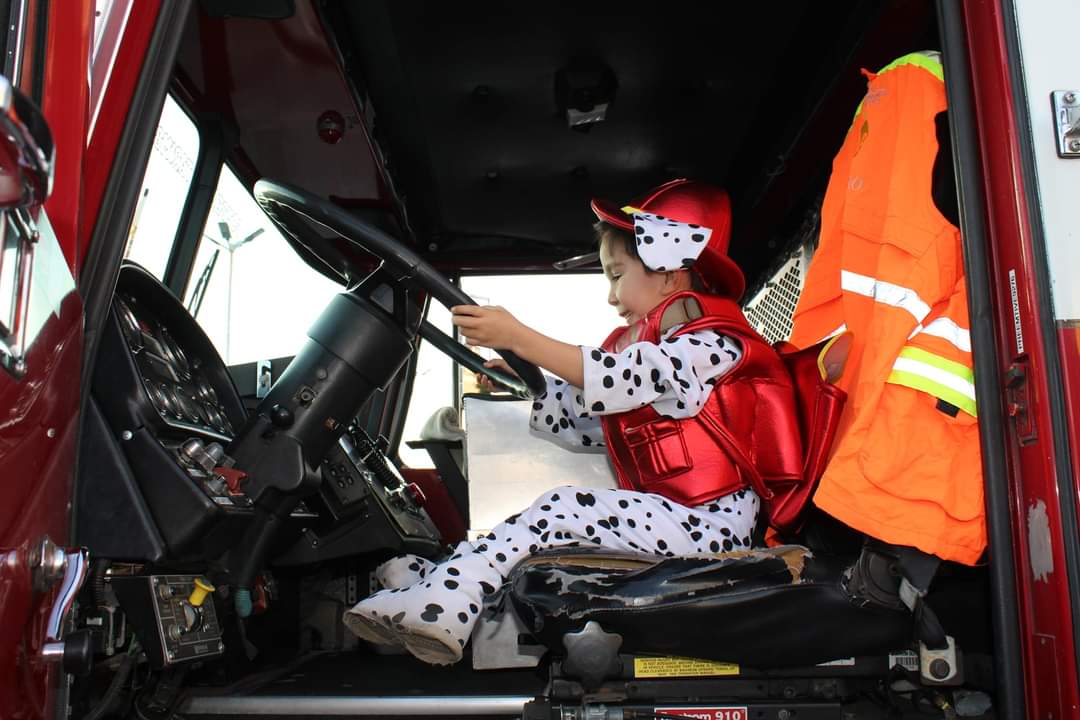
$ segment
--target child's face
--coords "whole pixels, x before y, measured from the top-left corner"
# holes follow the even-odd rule
[[[629,324],[636,322],[678,289],[671,276],[686,274],[678,273],[650,272],[639,259],[627,253],[622,241],[605,235],[600,246],[599,257],[605,275],[609,281],[609,291],[608,302],[615,307],[620,316]]]

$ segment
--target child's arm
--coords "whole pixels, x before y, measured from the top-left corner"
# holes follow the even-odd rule
[[[522,359],[544,368],[571,384],[580,387],[584,382],[582,351],[578,346],[558,341],[542,334],[523,324],[502,307],[490,306],[460,305],[451,308],[453,324],[459,327],[467,342],[472,345],[512,351]]]

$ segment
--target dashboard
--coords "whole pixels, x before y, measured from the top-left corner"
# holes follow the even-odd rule
[[[103,335],[92,384],[92,397],[108,425],[107,434],[117,441],[125,468],[98,471],[99,495],[135,506],[143,515],[127,525],[158,532],[167,550],[157,559],[170,563],[229,563],[228,553],[240,554],[259,513],[259,496],[245,476],[253,467],[245,466],[237,448],[245,437],[267,438],[282,430],[268,423],[269,407],[249,414],[216,348],[187,310],[155,277],[137,265],[125,263],[119,275],[110,320]],[[276,532],[271,557],[292,565],[369,550],[435,552],[441,540],[438,531],[382,449],[352,425],[311,469],[319,482],[296,490],[294,502],[281,512],[284,522]],[[103,486],[128,473],[135,487],[123,497]],[[96,513],[120,516],[98,502]],[[299,404],[289,411],[298,415],[306,410]],[[100,518],[87,518],[90,525],[101,524]]]
[[[125,339],[137,365],[144,390],[164,423],[172,428],[207,433],[227,442],[235,433],[234,427],[207,372],[203,356],[190,357],[173,336],[172,332],[133,296],[117,294],[114,305]]]

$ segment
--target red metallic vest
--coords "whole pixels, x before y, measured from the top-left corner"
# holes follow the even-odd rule
[[[652,406],[601,417],[605,439],[620,488],[660,494],[685,506],[698,505],[752,485],[725,448],[731,446],[732,438],[757,469],[763,482],[799,482],[803,475],[803,454],[794,389],[790,374],[775,351],[750,327],[736,302],[726,298],[692,292],[676,293],[634,325],[616,329],[602,344],[604,350],[615,353],[632,342],[659,342],[664,330],[681,322],[685,323],[671,337],[710,328],[739,340],[744,351],[738,365],[719,380],[698,415],[679,420],[660,415]],[[700,313],[685,311],[695,300]]]

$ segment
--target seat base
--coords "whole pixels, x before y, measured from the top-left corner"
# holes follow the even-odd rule
[[[519,565],[511,575],[511,600],[525,627],[556,655],[565,655],[564,636],[581,631],[590,620],[623,639],[620,652],[662,654],[718,660],[764,669],[811,665],[855,656],[882,655],[908,646],[912,639],[912,617],[908,611],[881,607],[853,596],[847,587],[852,561],[818,554],[798,545],[743,551],[705,557],[656,559],[584,551],[541,554]]]

